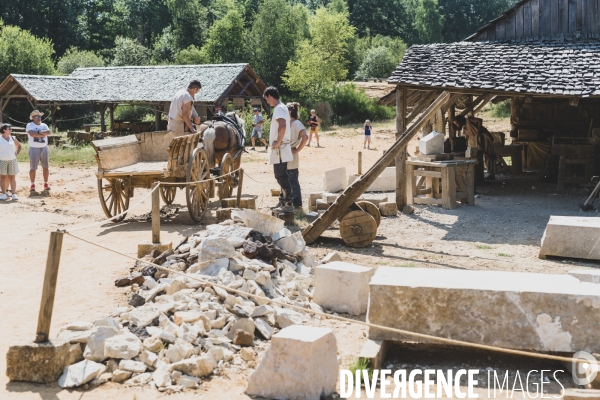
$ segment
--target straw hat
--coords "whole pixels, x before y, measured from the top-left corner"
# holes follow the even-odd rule
[[[45,114],[43,113],[38,110],[35,110],[30,113],[30,119],[33,120],[33,117],[36,116],[42,116]]]

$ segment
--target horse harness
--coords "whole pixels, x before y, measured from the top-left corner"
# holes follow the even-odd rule
[[[238,145],[237,150],[238,150],[232,158],[234,160],[243,152],[247,152],[245,149],[245,138],[240,126],[238,124],[233,118],[229,117],[221,112],[220,112],[212,117],[210,127],[214,129],[214,122],[223,122],[226,128],[230,133],[230,127],[233,127],[236,136],[238,140]]]

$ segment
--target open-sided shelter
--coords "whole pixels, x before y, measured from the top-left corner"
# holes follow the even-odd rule
[[[104,116],[108,108],[110,117],[110,129],[113,130],[114,123],[113,112],[115,107],[120,104],[138,104],[145,105],[154,110],[157,130],[160,124],[161,112],[168,111],[171,100],[176,91],[186,87],[190,80],[199,79],[202,84],[202,89],[195,99],[195,106],[202,120],[209,118],[215,113],[215,107],[227,107],[230,101],[235,109],[241,109],[248,100],[254,105],[269,108],[262,98],[266,86],[249,64],[216,64],[214,65],[180,65],[91,68],[78,68],[68,76],[47,76],[10,74],[0,85],[0,123],[3,119],[3,112],[10,101],[15,99],[26,100],[35,108],[46,106],[55,112],[56,107],[63,105],[86,104],[96,104],[100,110],[102,130],[106,130]]]
[[[600,49],[600,0],[524,0],[462,42],[442,44],[416,45],[411,47],[388,81],[397,87],[394,92],[379,101],[384,104],[397,106],[397,133],[401,136],[414,118],[427,107],[444,91],[461,95],[451,97],[452,101],[440,107],[432,122],[434,129],[445,133],[447,126],[452,150],[457,142],[452,121],[457,114],[475,114],[490,101],[496,102],[511,99],[511,136],[514,142],[522,145],[524,166],[532,168],[548,168],[549,154],[562,158],[559,170],[559,186],[569,162],[579,159],[571,164],[585,165],[585,176],[562,182],[588,182],[593,169],[593,159],[597,152],[594,145],[600,143]],[[404,163],[397,159],[397,198],[402,204],[405,189],[404,176]]]

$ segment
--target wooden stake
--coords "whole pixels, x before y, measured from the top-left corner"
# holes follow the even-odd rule
[[[395,158],[396,174],[396,201],[398,209],[402,209],[406,204],[406,180],[405,176],[406,168],[406,148],[405,148],[397,154]],[[396,92],[397,93],[396,130],[395,137],[397,141],[405,133],[407,126],[406,112],[407,112],[407,88],[398,88]]]
[[[239,174],[239,178],[237,194],[237,208],[240,208],[241,204],[242,187],[243,183],[243,169],[240,169]]]
[[[362,152],[359,151],[358,154],[358,175],[362,175]]]
[[[160,188],[157,188],[152,194],[152,212],[151,216],[152,222],[152,244],[160,244]],[[160,185],[160,182],[154,182],[153,189]]]
[[[62,245],[64,232],[61,231],[51,232],[51,233],[44,280],[41,302],[35,341],[37,343],[47,342],[49,337],[55,295]]]

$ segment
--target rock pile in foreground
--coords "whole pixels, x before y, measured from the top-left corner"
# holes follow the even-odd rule
[[[58,381],[61,387],[75,387],[86,384],[97,385],[110,381],[133,385],[149,384],[161,391],[175,391],[199,386],[201,379],[228,367],[244,366],[254,369],[256,350],[262,348],[276,331],[294,324],[301,324],[309,318],[309,314],[267,304],[267,299],[321,311],[320,307],[311,301],[313,294],[313,268],[318,264],[308,252],[300,233],[293,234],[282,226],[284,221],[245,209],[242,215],[232,215],[245,222],[229,220],[217,225],[208,225],[206,230],[189,237],[174,250],[146,256],[148,261],[182,273],[170,273],[138,261],[129,276],[115,281],[116,286],[131,286],[129,306],[116,308],[111,316],[92,323],[75,322],[64,327],[58,338],[71,342],[70,363]],[[238,294],[197,281],[194,277],[237,290]]]

